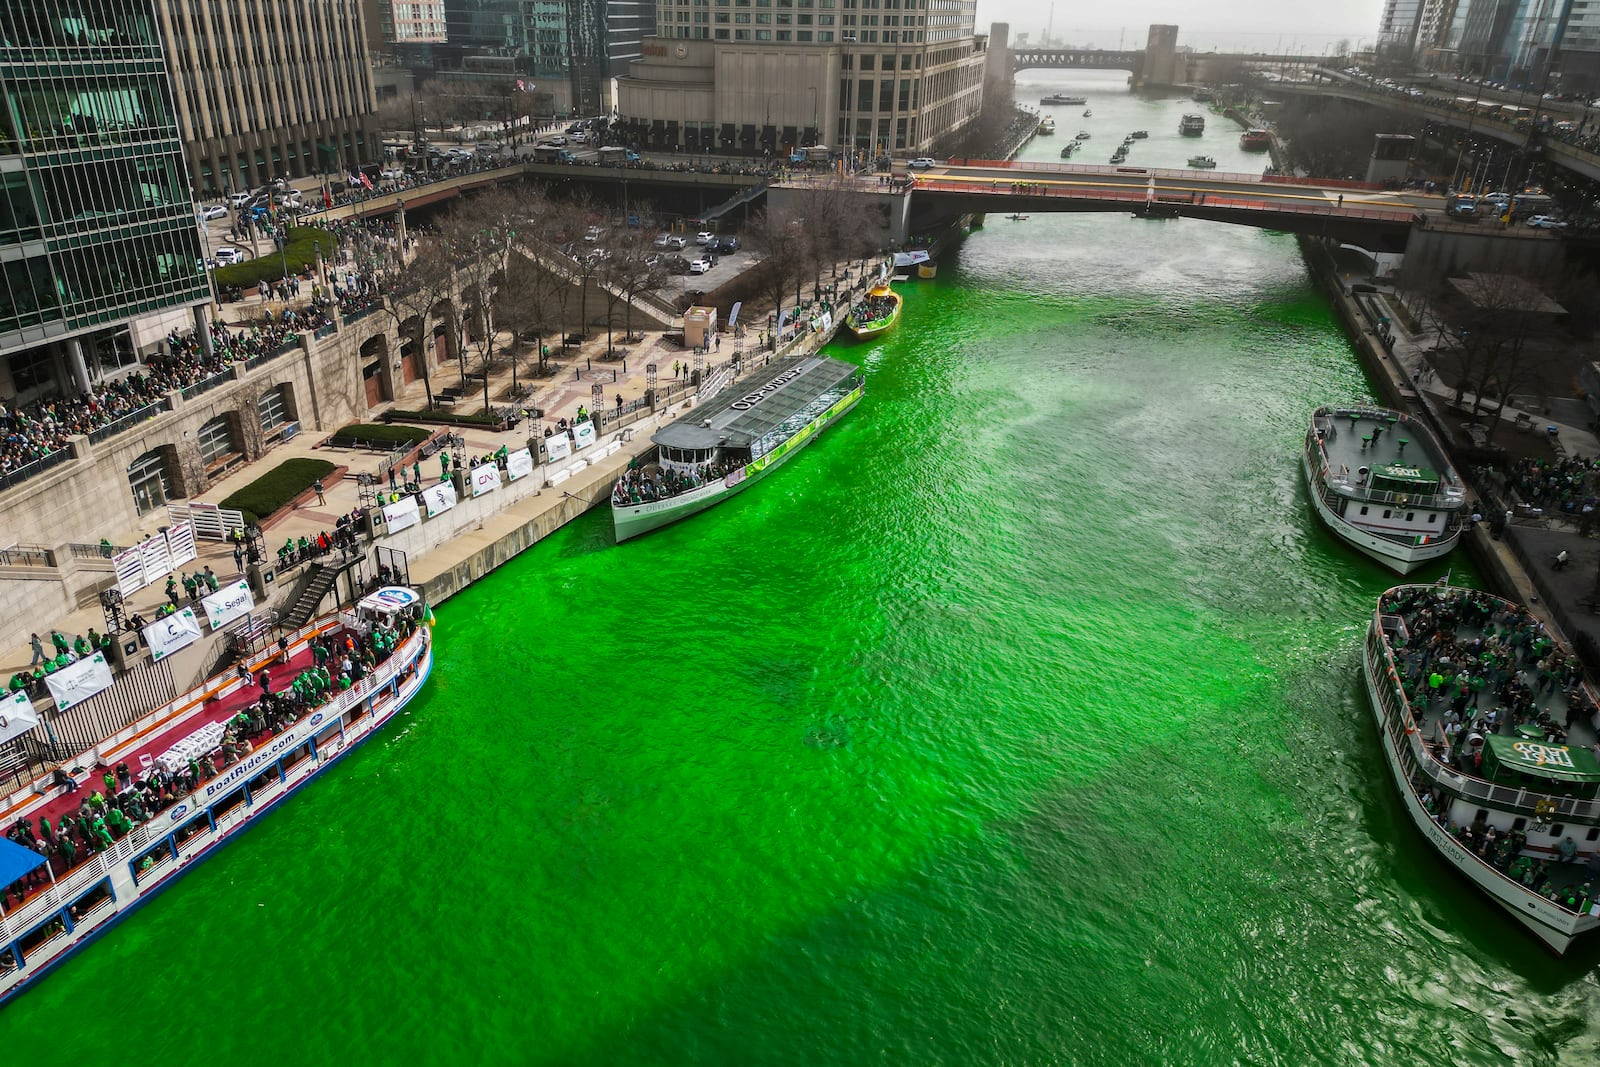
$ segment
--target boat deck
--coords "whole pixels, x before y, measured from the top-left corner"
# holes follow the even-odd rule
[[[1344,474],[1354,486],[1360,467],[1374,468],[1397,464],[1428,467],[1453,482],[1454,475],[1446,457],[1439,453],[1431,434],[1395,413],[1373,408],[1340,408],[1317,414],[1315,423],[1322,436],[1322,444],[1332,479]]]
[[[143,781],[161,756],[195,735],[208,739],[221,733],[215,729],[259,701],[262,692],[257,684],[238,685],[231,676],[214,678],[215,690],[228,690],[216,700],[197,696],[198,707],[178,711],[117,750],[110,764],[126,763],[135,782]],[[96,793],[107,794],[103,776],[109,768],[96,766],[74,775],[79,782],[78,786],[25,813],[37,833],[40,817],[48,818],[52,827],[59,827],[65,817],[76,816],[81,805]],[[264,668],[270,672],[273,693],[288,689],[296,676],[316,663],[308,643],[285,664],[279,662],[276,654],[255,664],[256,678]],[[58,879],[92,859],[93,854],[80,849],[71,868],[59,853],[51,854],[51,865]],[[0,911],[7,914],[24,905],[40,887],[31,885],[22,901],[18,901],[14,893],[0,892]],[[220,738],[215,747],[209,745],[195,756],[202,766],[209,760],[213,774],[218,770]],[[273,734],[269,728],[246,738],[257,748]]]

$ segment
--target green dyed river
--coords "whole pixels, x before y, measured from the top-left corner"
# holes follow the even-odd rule
[[[868,368],[867,399],[778,475],[712,512],[618,547],[604,512],[592,513],[440,608],[435,678],[398,724],[0,1014],[3,1062],[330,1064],[1596,1064],[1594,946],[1557,962],[1429,854],[1399,811],[1356,674],[1362,625],[1388,577],[1315,526],[1295,463],[1310,408],[1371,392],[1289,237],[1227,226],[1104,215],[993,219],[943,264],[937,281],[910,284],[900,327],[876,345],[834,348]],[[1138,101],[1091,75],[1038,88],[1090,88],[1096,131],[1152,130],[1143,163],[1206,150],[1227,170],[1236,133],[1215,118],[1201,147],[1174,136],[1185,101]],[[1026,151],[1054,159],[1061,138]]]

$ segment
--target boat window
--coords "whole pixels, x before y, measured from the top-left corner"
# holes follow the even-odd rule
[[[208,812],[202,811],[181,825],[174,834],[177,843],[181,845],[200,833],[208,832],[212,828]]]
[[[259,792],[280,780],[278,771],[276,767],[271,767],[247,782],[247,787],[251,794]]]
[[[169,841],[163,839],[157,846],[135,857],[130,863],[137,883],[144,876],[145,872],[150,871],[159,864],[171,858],[172,852]]]
[[[1359,514],[1362,515],[1367,515],[1369,512],[1369,508],[1366,506],[1361,506]]]
[[[1415,520],[1415,512],[1406,512],[1406,521],[1410,522]]]
[[[243,789],[237,789],[220,799],[210,807],[210,812],[214,820],[219,820],[230,811],[244,804],[245,800],[245,793]]]
[[[1435,523],[1438,517],[1436,513],[1429,513],[1427,520],[1428,523],[1431,524]]]
[[[1383,513],[1383,518],[1387,519],[1392,517],[1392,509],[1385,509]]]
[[[1514,820],[1511,828],[1513,832],[1524,832],[1528,823],[1526,818],[1519,817]]]
[[[65,932],[65,921],[56,913],[17,940],[25,959],[55,937]]]
[[[94,908],[113,899],[108,878],[99,882],[73,902],[69,916],[75,925]]]
[[[1562,837],[1564,833],[1564,824],[1554,824],[1550,830],[1550,834],[1553,839],[1557,839]]]
[[[307,741],[298,746],[281,760],[281,768],[286,773],[311,756],[311,743]]]
[[[1592,842],[1600,839],[1600,827],[1590,828],[1586,837],[1586,840]]]
[[[331,743],[337,740],[339,736],[340,730],[339,724],[335,723],[315,736],[313,740],[316,746],[319,751],[325,748]]]

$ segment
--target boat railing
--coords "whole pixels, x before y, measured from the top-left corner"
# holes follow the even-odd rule
[[[1493,784],[1453,768],[1438,758],[1425,743],[1420,727],[1403,692],[1391,649],[1381,634],[1381,620],[1376,616],[1368,631],[1367,664],[1386,730],[1398,749],[1409,751],[1421,774],[1434,786],[1456,796],[1491,807],[1558,821],[1573,820],[1590,823],[1600,819],[1600,802]]]

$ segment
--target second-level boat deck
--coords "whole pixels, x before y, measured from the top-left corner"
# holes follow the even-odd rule
[[[1385,492],[1398,502],[1452,509],[1464,505],[1465,491],[1430,431],[1407,416],[1387,409],[1351,406],[1320,408],[1313,419],[1327,463],[1327,481],[1337,492],[1384,499]]]

